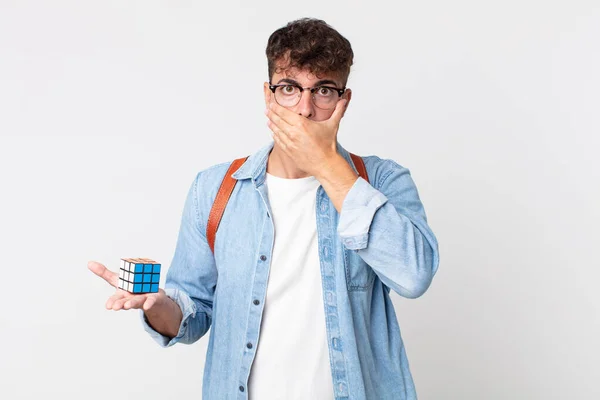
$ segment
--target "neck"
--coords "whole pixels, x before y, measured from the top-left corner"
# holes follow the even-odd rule
[[[267,164],[267,172],[273,176],[289,179],[296,179],[310,176],[309,174],[297,168],[293,160],[279,148],[276,142],[268,157]]]

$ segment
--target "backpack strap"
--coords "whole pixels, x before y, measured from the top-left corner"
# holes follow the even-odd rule
[[[219,225],[227,203],[236,184],[237,180],[231,176],[246,160],[249,157],[243,157],[233,161],[226,173],[223,179],[214,201],[208,218],[206,234],[207,240],[212,252],[214,253],[214,244],[217,230]]]
[[[355,154],[351,153],[350,154],[350,155],[354,164],[357,169],[359,176],[366,180],[368,183],[369,181],[368,175],[367,173],[363,159],[359,156]]]
[[[214,253],[214,244],[217,230],[224,212],[229,199],[237,182],[237,180],[231,176],[246,160],[249,157],[243,157],[233,161],[223,179],[210,212],[207,225],[206,234],[207,240],[212,252]],[[368,175],[363,161],[361,157],[350,152],[351,157],[360,177],[369,182]]]

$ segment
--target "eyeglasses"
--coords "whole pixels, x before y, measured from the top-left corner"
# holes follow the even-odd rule
[[[328,110],[334,109],[338,100],[344,93],[347,88],[338,88],[324,85],[311,88],[304,88],[298,85],[286,83],[285,84],[269,85],[270,90],[274,93],[275,99],[279,105],[286,107],[292,107],[298,104],[302,96],[303,90],[310,90],[313,102],[315,106],[321,109]]]

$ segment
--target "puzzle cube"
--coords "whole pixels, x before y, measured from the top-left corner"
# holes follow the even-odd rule
[[[153,260],[146,258],[122,258],[120,263],[119,278],[119,288],[135,294],[142,293],[158,293],[159,285],[161,264]]]

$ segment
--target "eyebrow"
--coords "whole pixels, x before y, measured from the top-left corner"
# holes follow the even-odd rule
[[[321,85],[331,84],[337,87],[337,83],[333,80],[325,79],[326,80],[321,80],[317,81],[314,87],[323,86]],[[300,83],[293,79],[285,78],[279,80],[277,84],[283,83],[287,83],[299,86],[303,86]]]

